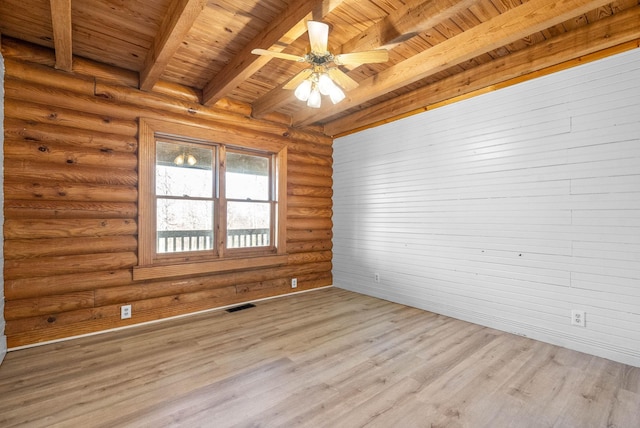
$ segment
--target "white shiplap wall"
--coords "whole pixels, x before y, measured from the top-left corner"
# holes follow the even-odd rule
[[[335,140],[334,147],[334,282],[336,286],[512,332],[640,367],[640,49],[631,51]],[[571,309],[586,310],[586,329],[570,325]]]

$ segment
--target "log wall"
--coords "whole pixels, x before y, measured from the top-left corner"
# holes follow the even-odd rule
[[[282,116],[257,121],[249,117],[247,107],[223,100],[211,108],[198,103],[198,93],[191,89],[160,82],[152,92],[138,91],[136,74],[75,58],[73,74],[53,69],[55,60],[52,52],[3,37],[2,48],[6,63],[5,99],[5,226],[5,319],[9,347],[16,347],[119,327],[332,284],[332,140],[314,130],[305,131],[290,129]],[[132,281],[132,269],[137,263],[137,119],[141,116],[215,128],[222,127],[288,139],[288,191],[287,242],[288,263],[282,266],[168,280]],[[131,303],[133,318],[120,320],[120,307]],[[292,277],[298,278],[298,290],[292,290],[289,284]]]

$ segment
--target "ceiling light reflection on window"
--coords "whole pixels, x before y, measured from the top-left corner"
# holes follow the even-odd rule
[[[183,153],[179,155],[174,159],[174,163],[179,166],[185,165],[185,161],[189,166],[193,166],[197,163],[197,159],[191,154],[187,154]]]

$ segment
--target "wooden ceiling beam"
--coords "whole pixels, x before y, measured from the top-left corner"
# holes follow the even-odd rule
[[[370,27],[366,32],[351,39],[332,53],[336,54],[383,48],[391,49],[396,45],[412,38],[457,15],[475,4],[477,0],[413,0],[406,3],[404,7],[394,11]]]
[[[304,126],[323,121],[337,114],[463,62],[558,24],[607,4],[611,0],[531,0],[440,43],[361,82],[359,87],[349,92],[346,99],[335,106],[325,102],[320,109],[305,108],[298,111],[293,117],[293,126]]]
[[[273,21],[250,42],[212,79],[203,87],[203,104],[212,105],[221,99],[269,62],[270,57],[251,54],[252,50],[257,48],[268,49],[279,52],[283,51],[290,44],[306,32],[306,21],[310,19],[319,19],[338,6],[343,0],[296,0],[291,2],[279,17]]]
[[[50,0],[51,13],[55,54],[55,68],[69,72],[72,71],[73,54],[72,51],[72,30],[71,7],[71,0]]]
[[[198,17],[204,8],[207,0],[174,0],[170,5],[168,10],[163,19],[161,26],[145,59],[143,67],[140,73],[140,89],[147,91],[151,90],[160,77],[164,70]]]
[[[477,0],[411,0],[403,7],[394,11],[370,27],[363,33],[356,36],[332,52],[335,54],[375,49],[382,47],[390,48],[423,32],[469,8]],[[292,92],[282,88],[289,82],[285,82],[270,91],[261,98],[255,101],[252,106],[254,117],[260,118],[292,101]]]
[[[427,110],[432,106],[478,91],[489,90],[508,81],[515,83],[521,81],[523,76],[537,77],[541,70],[557,71],[557,65],[564,64],[564,68],[582,63],[578,59],[618,46],[622,49],[628,49],[639,45],[640,35],[640,5],[593,23],[506,56],[494,60],[385,102],[359,111],[331,122],[325,125],[325,134],[334,136],[368,127],[372,124],[380,123]],[[631,41],[636,43],[627,46]]]

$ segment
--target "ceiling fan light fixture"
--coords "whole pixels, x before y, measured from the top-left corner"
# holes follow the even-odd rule
[[[336,86],[332,79],[330,78],[328,74],[324,73],[321,73],[318,78],[318,86],[319,90],[322,95],[330,95],[332,88]]]
[[[313,87],[311,91],[307,102],[307,106],[313,108],[320,108],[321,106],[321,95],[317,85],[313,85]]]
[[[334,84],[330,91],[329,96],[333,104],[336,104],[340,102],[345,99],[346,95],[345,94],[342,90],[341,88]]]
[[[345,92],[356,88],[359,84],[336,66],[346,64],[357,66],[368,63],[379,63],[389,61],[388,52],[384,49],[346,53],[335,55],[328,51],[328,43],[329,25],[318,21],[307,21],[307,25],[310,47],[310,51],[304,57],[263,49],[253,49],[252,53],[259,55],[265,55],[300,62],[306,62],[312,66],[301,71],[281,87],[288,90],[295,88],[294,95],[300,101],[307,102],[307,106],[314,108],[321,108],[321,95],[329,96],[334,105],[346,98]]]
[[[301,101],[306,101],[309,99],[312,89],[312,83],[310,80],[306,79],[299,84],[294,93],[295,97]]]

